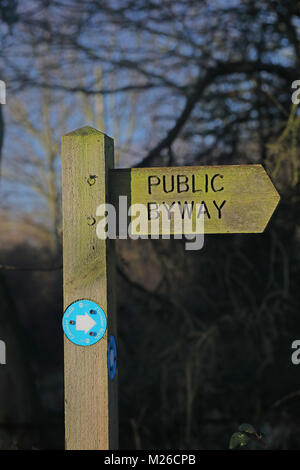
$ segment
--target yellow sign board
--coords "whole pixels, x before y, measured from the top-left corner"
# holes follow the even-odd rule
[[[139,235],[143,234],[182,233],[258,233],[263,232],[279,201],[280,197],[262,165],[225,165],[220,166],[141,168],[110,170],[110,191],[111,202],[118,208],[118,196],[127,196],[129,206],[142,205],[146,208],[141,214],[136,210],[131,212],[131,221],[139,220],[138,224],[132,223],[131,233]],[[169,227],[163,228],[162,218],[170,221]],[[205,227],[199,223],[201,216]]]

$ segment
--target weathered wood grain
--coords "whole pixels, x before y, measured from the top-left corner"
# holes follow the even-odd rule
[[[194,203],[192,215],[192,230],[184,233],[194,233],[197,213],[196,204],[205,203],[204,226],[204,233],[258,233],[263,232],[280,199],[279,195],[262,165],[227,165],[219,166],[145,168],[117,169],[109,171],[110,197],[111,202],[118,208],[118,196],[125,195],[128,199],[128,204],[146,204],[153,203],[169,207],[174,203],[180,203],[183,210],[185,203],[189,204]],[[162,233],[161,226],[158,232],[152,232],[149,221],[146,230],[133,231],[132,234],[145,234]],[[169,233],[183,233],[171,225]],[[155,211],[150,214],[155,215]]]
[[[103,338],[93,346],[77,346],[64,337],[65,397],[66,449],[116,449],[118,444],[117,378],[111,381],[108,377],[107,368],[107,348],[108,338],[111,333],[116,337],[115,294],[115,257],[114,240],[99,240],[96,235],[95,214],[97,205],[106,202],[108,197],[108,170],[114,166],[113,140],[95,129],[85,127],[62,137],[62,186],[63,208],[63,263],[64,285],[64,309],[79,299],[90,299],[102,306],[107,316],[108,328]]]

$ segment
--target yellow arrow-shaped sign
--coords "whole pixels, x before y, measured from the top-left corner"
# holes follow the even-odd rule
[[[258,233],[263,232],[280,199],[279,195],[262,165],[225,165],[221,166],[138,168],[119,170],[110,170],[110,199],[117,209],[119,196],[127,196],[128,202],[128,207],[136,204],[143,205],[146,209],[141,216],[137,211],[132,211],[131,222],[138,214],[141,222],[139,228],[135,227],[132,233],[140,234],[168,233],[161,228],[161,220],[165,215],[171,222],[169,233],[195,233],[197,220],[202,214],[204,221],[204,233]],[[192,224],[185,231],[183,225],[178,230],[179,220],[191,220]],[[159,218],[160,222],[158,232],[151,228],[151,221]]]

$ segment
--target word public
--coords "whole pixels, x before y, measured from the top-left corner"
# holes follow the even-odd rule
[[[218,173],[211,175],[206,173],[197,175],[196,174],[188,175],[179,174],[175,175],[174,174],[158,176],[156,175],[149,175],[147,185],[149,196],[159,195],[160,200],[163,194],[168,194],[168,201],[163,201],[159,203],[152,201],[147,202],[148,215],[148,219],[158,218],[158,209],[160,205],[166,210],[170,219],[172,209],[178,206],[179,212],[182,218],[186,216],[191,218],[196,207],[195,200],[191,199],[192,195],[198,193],[209,194],[209,202],[206,200],[201,200],[198,212],[195,214],[198,219],[203,212],[209,220],[213,214],[220,219],[222,218],[222,210],[227,200],[218,201],[215,199],[211,199],[211,193],[218,193],[225,190],[222,183],[223,175]],[[169,201],[170,197],[170,193],[176,197],[176,194],[186,193],[188,201],[179,200]],[[197,200],[201,194],[197,194]]]

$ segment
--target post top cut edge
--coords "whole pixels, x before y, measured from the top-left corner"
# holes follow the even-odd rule
[[[96,135],[100,135],[104,136],[106,135],[102,132],[90,126],[85,126],[83,127],[82,127],[73,131],[63,135],[63,137],[76,136],[83,136]]]

